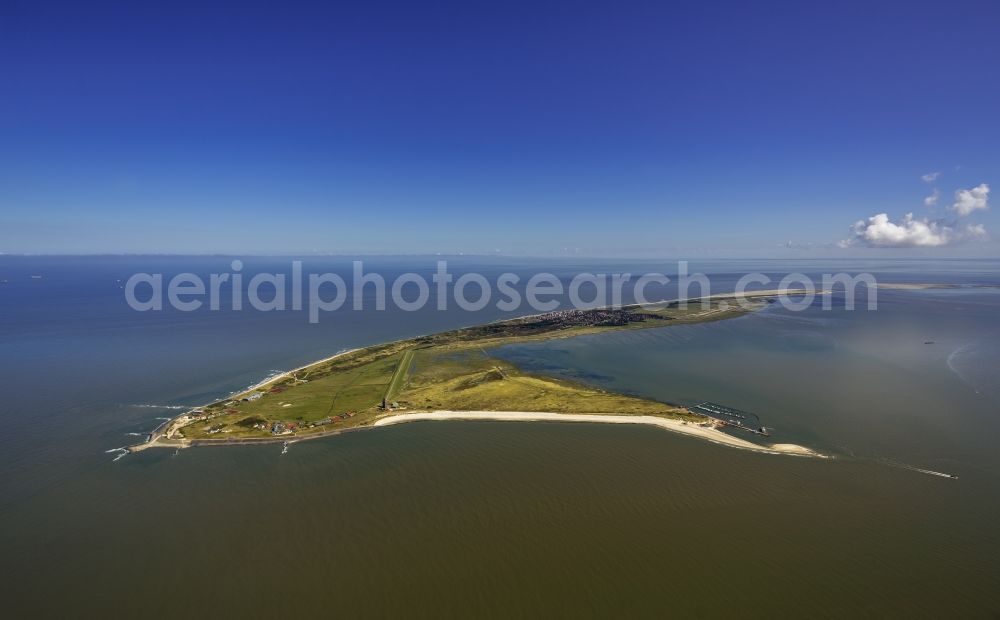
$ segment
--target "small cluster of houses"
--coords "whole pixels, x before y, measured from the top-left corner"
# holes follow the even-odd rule
[[[266,392],[254,392],[225,403],[224,408],[210,412],[200,409],[192,410],[189,414],[191,420],[209,421],[219,416],[240,414],[238,407],[241,403],[256,401],[269,393],[279,393],[285,391],[284,387],[276,386],[271,388]],[[299,423],[279,421],[269,422],[261,421],[251,426],[255,430],[268,431],[273,435],[284,435],[291,434],[300,429]],[[304,424],[308,428],[314,428],[349,419],[356,415],[356,411],[350,411],[338,415],[328,416],[322,419]],[[213,434],[221,432],[231,432],[231,430],[223,430],[223,425],[215,427],[205,427],[209,434]],[[393,402],[389,406],[384,399],[380,408],[387,409],[398,407],[398,403]]]
[[[351,411],[339,415],[329,416],[322,419],[311,422],[307,424],[307,428],[312,428],[335,423],[341,420],[346,420],[355,416],[357,412]],[[274,435],[281,435],[294,433],[300,426],[296,423],[276,421],[271,425],[271,433]]]

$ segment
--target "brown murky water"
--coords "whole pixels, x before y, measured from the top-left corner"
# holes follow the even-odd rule
[[[678,615],[686,617],[791,616],[995,617],[1000,611],[1000,465],[996,386],[999,294],[898,294],[873,315],[771,312],[737,321],[511,347],[501,353],[532,368],[677,402],[711,400],[759,413],[779,441],[805,442],[837,456],[828,461],[742,452],[649,428],[581,424],[430,422],[379,429],[295,445],[283,456],[280,446],[145,452],[112,464],[101,448],[121,445],[123,414],[93,417],[78,426],[80,439],[39,435],[9,463],[0,526],[5,606],[17,615],[85,616],[134,613],[158,617],[185,615],[494,616]],[[63,337],[57,359],[82,368],[86,352]],[[102,400],[66,403],[60,414],[99,411]],[[148,385],[114,388],[115,381],[85,376],[102,389],[158,393]],[[897,463],[957,474],[956,481],[897,467]],[[164,395],[185,382],[177,377],[156,387]]]

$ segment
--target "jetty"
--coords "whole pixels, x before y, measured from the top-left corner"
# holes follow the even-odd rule
[[[769,436],[767,430],[762,424],[758,415],[753,413],[706,401],[686,408],[689,412],[694,414],[712,418],[721,422],[726,426],[734,427],[745,431],[764,436]]]

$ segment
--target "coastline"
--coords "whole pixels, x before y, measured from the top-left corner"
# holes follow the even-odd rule
[[[319,432],[298,436],[294,435],[262,438],[216,439],[165,439],[161,436],[128,448],[131,453],[151,448],[173,448],[178,449],[203,446],[223,446],[289,444],[381,427],[424,421],[485,421],[631,424],[650,426],[697,438],[723,446],[766,454],[795,456],[815,458],[833,458],[801,445],[784,443],[776,444],[758,444],[723,432],[712,426],[705,426],[674,419],[649,415],[504,411],[456,411],[438,410],[387,414],[369,425]]]
[[[545,412],[463,411],[431,411],[429,412],[413,412],[390,415],[376,420],[370,428],[422,421],[445,421],[449,420],[480,421],[557,422],[631,424],[647,425],[690,436],[694,436],[715,443],[731,447],[769,454],[783,454],[819,458],[831,458],[808,448],[794,444],[757,444],[725,433],[712,426],[703,426],[669,418],[646,415],[589,414],[585,413],[576,414]]]
[[[184,448],[197,445],[190,441],[181,439],[175,439],[173,435],[179,427],[189,422],[191,413],[207,405],[202,405],[190,409],[177,416],[165,421],[152,431],[144,441],[125,447],[128,452],[136,452],[155,447],[167,447]],[[342,351],[322,359],[313,361],[302,366],[267,377],[247,388],[237,391],[232,394],[242,394],[261,388],[318,364],[333,360],[338,358],[361,350],[361,347]],[[163,438],[174,443],[160,443]]]
[[[331,356],[310,362],[302,366],[270,376],[251,386],[233,393],[240,394],[249,392],[263,387],[280,380],[291,376],[300,371],[305,370],[313,366],[362,350],[362,348],[355,348],[341,351]]]
[[[939,283],[877,283],[876,287],[879,289],[890,290],[910,291],[929,290],[948,290],[965,289],[972,290],[1000,288],[1000,284],[961,284]]]
[[[336,435],[346,432],[419,420],[464,420],[593,422],[645,424],[704,439],[722,445],[772,454],[789,454],[828,458],[807,448],[793,444],[774,444],[769,446],[753,443],[724,433],[713,427],[706,427],[680,420],[648,415],[601,413],[573,413],[506,411],[452,411],[448,410],[418,411],[384,416],[362,426],[315,432],[300,436],[284,435],[271,437],[214,439],[177,437],[176,433],[193,419],[192,415],[210,404],[194,407],[160,425],[149,434],[144,441],[125,447],[128,453],[157,447],[180,448],[207,446],[288,443]],[[258,382],[233,394],[246,394],[286,379],[295,377],[297,373],[341,357],[375,348],[436,335],[430,334],[344,350],[329,356],[265,378]],[[741,297],[748,299],[759,299],[785,294],[801,294],[803,289],[775,289],[760,291],[748,291],[741,295],[730,293],[655,302],[648,306],[666,305],[684,301],[691,303],[706,300],[734,299]],[[542,315],[530,315],[487,323],[498,324],[519,321]],[[699,322],[712,320],[718,309],[701,313]],[[549,338],[574,337],[582,333],[556,333],[545,335]],[[756,311],[760,307],[744,308],[741,314]],[[829,294],[828,290],[816,294]]]

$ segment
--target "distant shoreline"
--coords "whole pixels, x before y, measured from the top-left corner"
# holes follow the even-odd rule
[[[876,283],[877,289],[892,290],[945,290],[964,289],[968,290],[983,289],[993,289],[1000,288],[1000,284],[961,284],[939,283]]]

